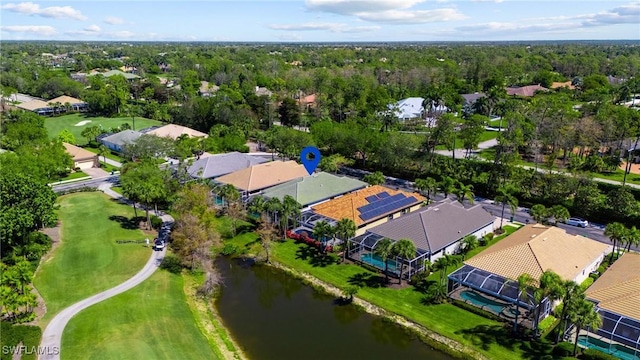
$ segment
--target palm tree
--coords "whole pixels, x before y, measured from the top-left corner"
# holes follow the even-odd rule
[[[573,305],[571,304],[584,290],[577,283],[571,280],[568,280],[561,283],[562,291],[562,308],[561,313],[559,319],[561,323],[557,327],[556,343],[560,342],[563,334],[566,329],[567,325],[567,310]]]
[[[415,245],[411,240],[407,239],[401,239],[393,244],[392,249],[392,254],[396,256],[406,260],[410,260],[414,257],[416,253],[416,249]],[[400,263],[400,272],[399,283],[401,285],[404,266],[404,262],[402,260]]]
[[[448,268],[452,266],[459,265],[460,261],[459,257],[452,255],[448,254],[444,254],[444,255],[436,260],[434,264],[434,267],[440,270],[440,276],[439,285],[444,287]]]
[[[568,311],[568,314],[571,321],[576,327],[576,334],[573,353],[574,357],[577,351],[577,347],[580,331],[585,328],[589,328],[592,332],[596,330],[602,325],[602,318],[596,311],[594,304],[588,300],[582,295],[580,299],[574,302]]]
[[[530,209],[530,214],[534,219],[536,222],[540,223],[544,222],[542,221],[547,218],[548,211],[547,209],[544,205],[540,204],[535,204],[537,205],[533,205]]]
[[[526,273],[520,275],[517,279],[518,287],[518,294],[516,303],[516,307],[518,301],[523,300],[530,303],[530,291],[536,287],[536,282],[534,278],[528,274]],[[519,310],[517,308],[516,315],[514,322],[514,332],[517,333],[518,317]]]
[[[631,228],[627,230],[626,239],[627,247],[627,251],[630,251],[631,247],[640,245],[640,229],[636,228],[636,226],[632,226]]]
[[[240,194],[239,192],[233,185],[229,184],[224,184],[226,185],[221,186],[219,190],[219,194],[223,197],[228,206],[230,205],[229,204],[237,202],[240,198]]]
[[[546,298],[551,303],[563,297],[563,286],[562,288],[563,280],[559,275],[550,270],[545,270],[541,276],[539,282],[538,295],[539,297],[535,320],[535,337],[539,336],[539,322],[541,307],[541,302]]]
[[[103,157],[103,161],[106,165],[106,155],[109,151],[109,149],[103,144],[101,144],[98,148],[98,154]]]
[[[269,215],[270,219],[273,223],[277,222],[277,214],[281,211],[282,207],[282,204],[279,198],[274,197],[269,199],[265,202],[265,209]]]
[[[456,195],[458,201],[462,204],[463,204],[465,199],[468,199],[471,204],[473,204],[475,195],[474,194],[472,190],[473,190],[473,185],[465,185],[461,182],[458,182],[458,184],[454,192]]]
[[[343,263],[346,259],[347,253],[349,250],[349,246],[350,244],[349,239],[355,236],[356,230],[357,228],[353,220],[347,218],[343,218],[336,224],[334,233],[342,240],[344,244],[343,255]]]
[[[500,227],[501,230],[503,226],[504,214],[506,205],[510,206],[512,216],[514,215],[517,209],[518,203],[518,199],[514,196],[515,190],[512,186],[501,186],[496,190],[495,202],[502,204],[501,220]]]
[[[478,239],[475,235],[471,234],[469,234],[462,238],[461,243],[463,249],[465,253],[467,253],[472,250],[476,248],[479,244],[479,240]]]
[[[266,208],[266,203],[263,197],[259,196],[257,196],[253,198],[252,199],[248,206],[248,209],[251,214],[258,214],[259,216],[259,221],[264,221],[263,216],[265,212]]]
[[[333,229],[330,224],[326,221],[322,220],[317,222],[316,223],[313,230],[313,234],[317,240],[323,243],[324,243],[324,239],[332,234],[333,230]]]
[[[445,198],[447,198],[449,194],[450,194],[455,191],[455,185],[456,183],[454,179],[450,177],[446,176],[444,176],[441,181],[438,185],[438,189],[444,194]]]
[[[604,236],[608,236],[613,243],[613,250],[610,259],[610,264],[613,260],[613,257],[616,250],[616,244],[621,241],[624,237],[627,230],[625,226],[618,222],[614,222],[607,225],[604,232]]]
[[[369,184],[370,185],[380,185],[385,183],[385,178],[382,172],[378,171],[375,172],[371,173],[370,173],[364,176],[363,180]]]
[[[378,242],[376,246],[373,250],[373,253],[381,258],[385,265],[384,271],[385,275],[385,282],[388,283],[388,264],[387,259],[392,255],[393,251],[393,243],[389,238],[384,238]]]
[[[431,197],[431,193],[436,190],[438,186],[437,182],[434,178],[428,177],[424,179],[416,179],[415,184],[415,188],[422,194],[426,193],[426,195],[430,202]]]
[[[293,197],[289,195],[285,195],[282,204],[280,212],[280,226],[284,236],[286,237],[286,232],[289,225],[289,221],[292,217],[296,219],[301,215],[301,204],[296,201]]]

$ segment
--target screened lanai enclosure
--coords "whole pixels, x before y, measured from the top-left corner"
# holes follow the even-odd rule
[[[483,308],[487,307],[499,315],[504,315],[508,309],[508,305],[516,305],[527,310],[530,314],[534,313],[535,306],[531,299],[533,298],[530,293],[524,295],[519,289],[518,283],[487,271],[482,270],[469,265],[464,265],[448,276],[448,294],[459,291],[461,288],[471,289],[477,292],[488,295],[505,303],[504,309],[497,309],[494,307],[488,306],[491,300],[481,301],[482,296],[477,296],[470,298],[470,304]],[[539,320],[543,319],[551,312],[551,305],[548,299],[544,298],[540,304]]]
[[[377,255],[373,253],[379,241],[386,237],[368,232],[364,234],[349,240],[350,244],[349,257],[384,271],[385,269],[385,262]],[[401,272],[400,266],[402,263],[405,267],[402,272],[405,279],[410,279],[412,275],[425,270],[425,261],[428,257],[428,251],[418,248],[414,258],[407,260],[398,257],[387,259],[387,269],[390,274],[399,277]]]
[[[599,350],[612,354],[624,359],[635,359],[640,358],[640,321],[624,316],[619,315],[605,309],[599,308],[598,311],[602,318],[602,326],[594,332],[598,337],[585,336],[581,336],[579,343],[584,346],[589,347],[596,345]],[[604,340],[607,342],[598,342],[598,340]]]

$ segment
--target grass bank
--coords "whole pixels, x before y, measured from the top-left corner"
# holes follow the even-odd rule
[[[131,117],[117,117],[111,118],[90,116],[86,114],[75,113],[56,117],[47,117],[45,120],[45,127],[50,137],[55,138],[63,129],[68,129],[75,137],[77,144],[85,144],[89,141],[80,134],[85,128],[93,126],[101,126],[106,130],[120,126],[126,123],[133,127],[133,122]],[[137,130],[156,125],[161,125],[161,122],[136,116],[135,121],[135,129]]]
[[[112,200],[101,192],[68,194],[59,198],[59,218],[62,224],[61,231],[61,245],[43,260],[35,275],[33,283],[45,301],[47,311],[40,325],[44,326],[57,312],[78,301],[112,287],[128,279],[142,268],[150,255],[151,249],[137,244],[116,244],[116,240],[140,240],[150,236],[143,233],[131,220],[134,214],[132,208]]]
[[[110,359],[222,359],[211,347],[206,337],[200,332],[184,293],[184,279],[179,275],[159,270],[141,284],[132,289],[91,307],[83,311],[72,319],[65,329],[62,339],[62,349],[63,359],[87,359],[91,358]]]

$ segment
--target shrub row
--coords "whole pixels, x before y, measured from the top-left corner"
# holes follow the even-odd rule
[[[305,234],[298,234],[287,230],[286,234],[287,238],[291,238],[297,242],[305,243],[318,249],[328,253],[333,251],[333,246],[327,245],[329,246],[324,246],[324,250],[323,248],[323,243],[310,237]]]
[[[578,358],[585,360],[618,360],[618,358],[614,356],[605,353],[594,349],[587,349],[582,352],[582,355]]]
[[[85,186],[87,187],[84,187],[57,191],[53,190],[58,194],[58,196],[75,193],[82,192],[96,192],[100,190],[96,187]]]
[[[474,306],[464,302],[456,299],[452,299],[452,304],[463,309],[473,313],[495,321],[505,322],[506,320],[503,318],[490,312],[486,311]]]

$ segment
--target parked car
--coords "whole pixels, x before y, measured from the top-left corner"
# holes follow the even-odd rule
[[[585,220],[580,218],[578,218],[573,217],[566,220],[566,224],[569,225],[585,228],[587,227],[589,223]]]
[[[163,249],[165,245],[163,241],[158,239],[154,242],[154,248],[157,250],[161,250]]]

